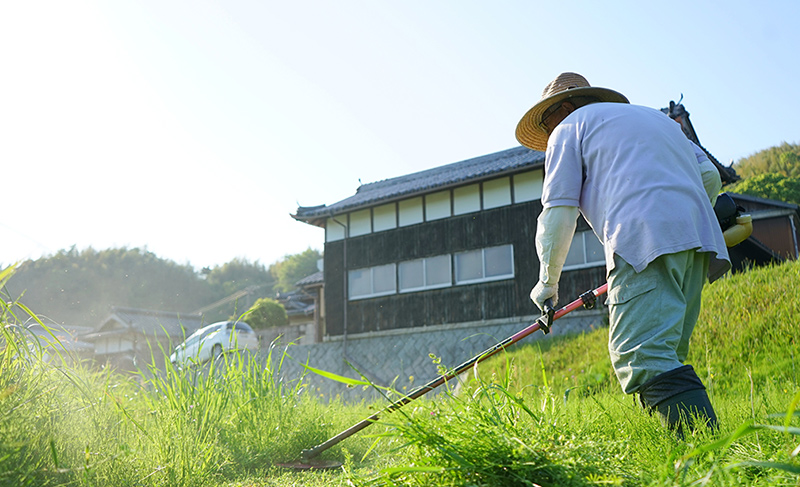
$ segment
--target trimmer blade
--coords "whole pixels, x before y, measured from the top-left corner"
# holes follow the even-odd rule
[[[333,460],[308,459],[310,460],[299,460],[283,463],[277,463],[274,465],[284,468],[296,470],[329,470],[336,469],[342,466],[343,463]]]

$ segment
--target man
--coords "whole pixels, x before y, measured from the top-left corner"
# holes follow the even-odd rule
[[[681,423],[696,415],[716,428],[716,416],[703,385],[691,365],[684,365],[691,335],[700,310],[701,293],[712,259],[716,264],[712,280],[730,268],[727,250],[712,204],[722,185],[718,172],[702,151],[685,137],[678,124],[658,110],[629,104],[626,96],[609,89],[593,87],[579,74],[563,73],[545,87],[541,100],[524,115],[516,128],[516,137],[525,147],[546,152],[542,202],[543,210],[538,219],[536,246],[540,261],[540,277],[530,297],[541,310],[548,299],[557,301],[558,283],[575,228],[579,210],[604,246],[609,288],[606,302],[609,307],[609,354],[618,380],[625,393],[638,393],[643,407],[659,412],[666,424],[682,434]]]

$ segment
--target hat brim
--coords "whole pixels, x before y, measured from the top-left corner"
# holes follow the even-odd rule
[[[592,96],[597,98],[602,102],[629,103],[628,99],[620,93],[606,88],[596,87],[580,87],[563,91],[541,100],[528,110],[517,125],[516,132],[516,138],[522,145],[535,150],[542,151],[546,150],[549,134],[540,127],[542,114],[551,106],[570,97],[583,96]]]

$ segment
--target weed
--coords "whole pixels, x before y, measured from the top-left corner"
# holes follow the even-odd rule
[[[306,376],[289,377],[284,369],[291,348],[273,344],[255,355],[224,354],[220,359],[191,369],[145,367],[133,376],[96,368],[61,353],[54,335],[38,340],[16,318],[25,305],[8,295],[0,303],[0,485],[132,486],[137,485],[201,486],[224,485],[273,486],[306,485],[539,485],[582,486],[797,485],[800,468],[800,390],[797,367],[800,263],[793,262],[726,278],[704,290],[704,308],[696,329],[689,361],[704,373],[721,426],[717,433],[700,428],[682,441],[663,429],[657,417],[650,416],[620,392],[606,355],[607,330],[601,328],[588,333],[548,340],[540,345],[517,346],[480,364],[457,386],[448,382],[442,395],[421,398],[381,418],[376,424],[322,454],[346,462],[340,471],[294,473],[275,468],[275,463],[297,459],[301,450],[317,445],[382,407],[321,400],[317,391],[309,391]],[[387,402],[403,395],[381,387]],[[0,270],[0,290],[14,270]],[[376,387],[363,378],[353,385]],[[325,373],[309,364],[306,373]],[[164,350],[150,350],[155,361]]]

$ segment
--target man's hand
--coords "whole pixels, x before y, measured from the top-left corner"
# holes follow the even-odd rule
[[[542,283],[544,282],[539,281],[530,293],[530,298],[543,313],[544,311],[544,304],[547,299],[552,299],[552,305],[555,306],[558,300],[558,283],[552,285]]]

